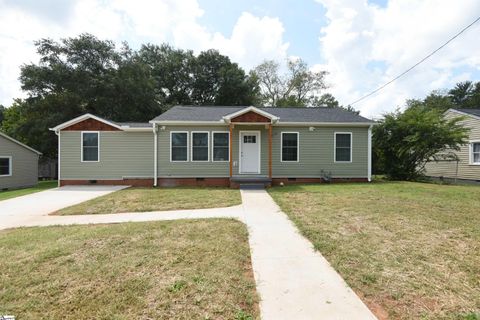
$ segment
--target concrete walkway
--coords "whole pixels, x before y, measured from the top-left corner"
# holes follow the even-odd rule
[[[205,218],[235,218],[245,223],[248,227],[253,269],[259,295],[261,299],[260,306],[261,316],[263,320],[300,319],[377,319],[322,256],[314,250],[312,244],[299,234],[298,230],[276,204],[265,190],[241,190],[242,205],[226,208],[169,211],[163,212],[131,213],[97,215],[63,216],[48,216],[44,214],[35,214],[9,227],[22,226],[34,226],[129,222]],[[0,229],[5,228],[0,222]]]
[[[242,219],[248,226],[253,268],[257,285],[257,290],[261,297],[260,307],[262,319],[376,319],[370,311],[330,265],[323,256],[314,250],[312,244],[300,234],[298,230],[288,218],[280,209],[265,190],[241,190],[244,213]]]

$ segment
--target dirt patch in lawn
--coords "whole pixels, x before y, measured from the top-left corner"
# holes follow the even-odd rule
[[[393,182],[366,184],[342,184],[298,186],[272,188],[269,192],[305,235],[381,319],[480,319],[480,186],[450,186],[434,184]]]
[[[255,319],[259,317],[258,302],[251,266],[246,227],[239,222],[225,219],[204,220],[59,227],[28,228],[0,231],[0,314],[12,314],[21,319],[229,319]]]

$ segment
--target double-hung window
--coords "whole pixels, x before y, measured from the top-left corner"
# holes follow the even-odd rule
[[[214,132],[212,133],[213,137],[213,156],[212,154],[213,161],[229,161],[229,142],[230,137],[229,136],[229,132]]]
[[[82,162],[98,162],[99,160],[99,132],[82,132]]]
[[[299,162],[299,132],[281,132],[281,162]]]
[[[192,161],[209,161],[209,133],[207,132],[192,132],[192,137],[191,141],[192,147]]]
[[[479,165],[480,165],[480,142],[472,142],[471,145],[471,159],[472,164]]]
[[[179,162],[188,161],[188,133],[186,132],[173,132],[172,130],[171,135],[171,161],[174,162]]]
[[[348,132],[346,133],[335,133],[335,152],[334,150],[335,156],[335,162],[352,162],[352,133]]]
[[[5,176],[11,176],[12,172],[12,158],[9,156],[0,156],[0,177]]]

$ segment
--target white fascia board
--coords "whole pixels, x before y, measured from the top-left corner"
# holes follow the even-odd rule
[[[50,128],[51,131],[55,131],[56,132],[70,126],[85,120],[89,119],[93,119],[103,123],[107,124],[120,130],[124,129],[120,126],[114,123],[94,115],[88,113],[63,123],[53,128]]]
[[[251,111],[266,117],[272,120],[273,121],[278,121],[279,117],[265,111],[259,109],[253,106],[252,106],[245,108],[225,116],[222,118],[227,121],[231,120],[231,119]]]
[[[454,112],[462,115],[471,117],[475,119],[479,119],[480,121],[480,117],[475,115],[460,111],[456,109],[452,108],[451,108],[444,112],[444,114],[445,114],[449,112]]]
[[[0,131],[0,136],[1,136],[29,150],[33,152],[39,154],[37,155],[42,155],[42,153],[28,146],[13,138],[1,132]]]

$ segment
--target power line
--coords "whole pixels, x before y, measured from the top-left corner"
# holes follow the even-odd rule
[[[422,63],[451,42],[476,23],[480,20],[480,16],[477,18],[471,23],[465,27],[446,42],[442,45],[415,64],[397,76],[376,89],[365,95],[351,103],[348,105],[353,105],[359,102],[376,93],[403,76],[409,72]]]

